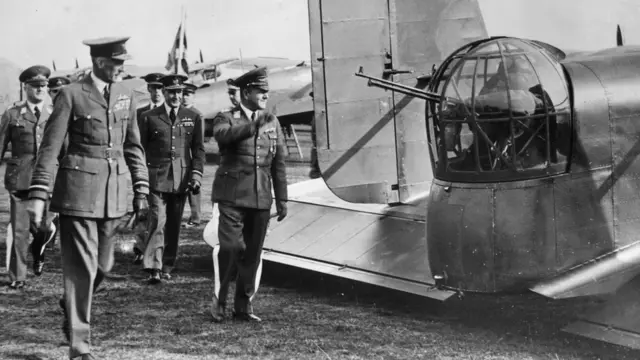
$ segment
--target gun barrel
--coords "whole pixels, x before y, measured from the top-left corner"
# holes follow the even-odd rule
[[[407,95],[422,99],[427,101],[438,102],[440,101],[440,95],[413,87],[400,84],[389,81],[383,79],[377,78],[364,74],[361,68],[360,72],[355,73],[355,77],[356,76],[368,79],[367,86],[373,86],[381,88],[398,92]]]

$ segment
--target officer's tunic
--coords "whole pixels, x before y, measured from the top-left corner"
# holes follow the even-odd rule
[[[105,100],[92,76],[86,76],[82,81],[65,86],[57,96],[53,111],[45,128],[30,186],[30,198],[46,199],[47,193],[53,188],[51,208],[60,213],[61,238],[66,305],[71,328],[70,355],[75,356],[89,352],[91,298],[93,289],[98,286],[105,272],[109,271],[113,264],[114,233],[118,218],[126,214],[129,202],[128,175],[130,171],[134,191],[144,194],[148,193],[148,175],[137,123],[134,93],[118,83],[111,84],[109,102]],[[54,171],[57,158],[66,139],[68,144],[56,176]]]
[[[162,270],[169,273],[174,266],[177,255],[181,221],[185,203],[188,184],[192,178],[201,182],[204,164],[204,128],[201,116],[194,111],[181,106],[178,109],[175,122],[171,121],[167,112],[167,106],[164,105],[144,113],[139,123],[142,145],[146,151],[151,191],[149,197],[150,214],[147,243],[143,263],[146,270]]]
[[[11,252],[9,271],[11,281],[25,281],[27,272],[27,256],[29,247],[32,241],[30,234],[30,220],[26,208],[28,197],[28,190],[38,148],[43,137],[44,129],[52,109],[50,104],[43,103],[38,105],[40,112],[39,120],[33,113],[26,102],[20,102],[5,111],[0,122],[0,159],[4,158],[8,145],[12,145],[11,158],[6,161],[6,166],[4,184],[6,190],[10,193],[11,219],[13,242]],[[41,226],[41,230],[47,230],[52,217],[49,213]]]
[[[190,207],[190,217],[189,221],[196,224],[199,224],[201,220],[201,204],[202,192],[195,195],[191,193],[188,194],[188,200]],[[202,119],[203,123],[203,127],[205,126],[203,113],[192,105],[191,106],[187,106],[187,108],[192,110],[199,114]],[[205,161],[206,159],[206,151],[205,153]]]
[[[214,179],[212,201],[219,204],[220,220],[218,234],[221,249],[214,249],[214,268],[219,269],[219,274],[215,274],[215,295],[220,304],[225,304],[231,272],[236,265],[238,273],[234,306],[237,313],[252,313],[251,300],[258,287],[261,268],[261,252],[270,217],[270,210],[273,202],[272,189],[277,201],[287,201],[287,188],[285,159],[286,149],[283,132],[275,115],[262,111],[257,113],[258,118],[267,117],[269,121],[258,130],[255,125],[248,117],[240,106],[229,111],[220,113],[214,118],[214,136],[220,147],[221,162]]]

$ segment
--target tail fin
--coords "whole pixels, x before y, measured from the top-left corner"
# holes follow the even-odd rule
[[[477,0],[412,0],[392,2],[393,6],[383,0],[367,1],[367,6],[345,6],[339,2],[322,2],[318,0],[309,0],[309,7],[316,135],[319,166],[325,181],[333,193],[348,202],[381,203],[407,202],[427,194],[432,178],[432,173],[425,126],[424,101],[366,86],[366,81],[353,75],[361,65],[371,75],[422,88],[426,86],[434,64],[438,65],[453,51],[466,43],[486,37],[487,31]]]
[[[623,34],[622,33],[620,25],[618,23],[617,27],[616,36],[616,42],[617,46],[624,46]]]

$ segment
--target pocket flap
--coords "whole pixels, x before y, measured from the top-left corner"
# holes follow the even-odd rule
[[[98,168],[92,159],[86,157],[76,156],[65,156],[60,163],[60,168],[62,169],[75,170],[87,173],[94,174],[99,173]]]
[[[126,163],[126,161],[123,157],[119,157],[118,159],[117,157],[117,174],[122,175],[120,174],[124,174],[128,172],[128,167]]]

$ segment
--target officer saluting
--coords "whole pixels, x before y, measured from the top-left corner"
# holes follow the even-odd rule
[[[130,58],[124,46],[129,37],[87,40],[82,43],[89,46],[93,65],[93,72],[80,81],[64,87],[56,98],[54,109],[47,123],[31,181],[29,198],[32,199],[29,209],[34,223],[40,225],[48,194],[53,189],[51,209],[60,213],[62,264],[64,279],[64,297],[61,301],[65,315],[64,331],[70,342],[70,357],[74,359],[94,359],[90,354],[90,328],[92,293],[113,265],[114,235],[119,218],[126,214],[128,201],[128,174],[130,170],[134,194],[134,209],[139,217],[145,218],[147,209],[148,175],[136,117],[136,105],[133,92],[117,82],[123,70],[124,60]],[[68,144],[61,159],[57,177],[54,177],[57,159],[66,141]]]
[[[20,73],[19,80],[24,83],[27,100],[16,104],[5,112],[0,121],[0,160],[4,158],[8,144],[12,144],[11,159],[7,160],[7,167],[5,173],[5,188],[10,193],[11,213],[12,245],[9,250],[10,254],[9,274],[11,281],[10,287],[14,289],[20,289],[24,287],[27,274],[27,256],[30,244],[32,248],[34,274],[41,275],[43,265],[40,256],[43,245],[55,237],[56,231],[55,226],[51,223],[52,216],[48,214],[47,219],[38,229],[31,229],[27,207],[29,183],[33,169],[38,148],[43,137],[44,128],[51,113],[51,106],[46,100],[46,88],[50,71],[46,66],[35,65]],[[30,230],[36,241],[31,243]],[[48,193],[44,200],[48,204]]]
[[[199,192],[203,173],[204,157],[204,128],[201,116],[196,112],[181,105],[184,82],[188,77],[181,75],[165,75],[161,80],[163,84],[165,105],[145,112],[139,122],[142,144],[146,151],[147,163],[149,170],[151,191],[148,197],[151,209],[148,225],[148,237],[143,262],[144,267],[150,274],[148,281],[153,284],[160,283],[162,278],[170,279],[177,255],[181,220],[188,191],[195,193]]]
[[[270,218],[270,209],[273,202],[271,189],[273,185],[279,222],[287,215],[287,189],[285,159],[285,144],[282,130],[276,117],[265,110],[269,91],[266,68],[262,67],[252,70],[236,79],[234,83],[241,89],[241,103],[229,111],[218,114],[214,120],[214,136],[220,147],[221,161],[214,180],[212,201],[218,204],[220,214],[218,232],[220,246],[219,253],[214,257],[215,281],[212,314],[214,321],[219,322],[224,319],[228,286],[220,286],[229,283],[229,276],[235,264],[238,272],[234,305],[234,319],[248,321],[262,321],[253,312],[251,301],[257,289],[260,280],[261,258],[263,244]],[[226,267],[219,267],[220,263],[228,263]]]

